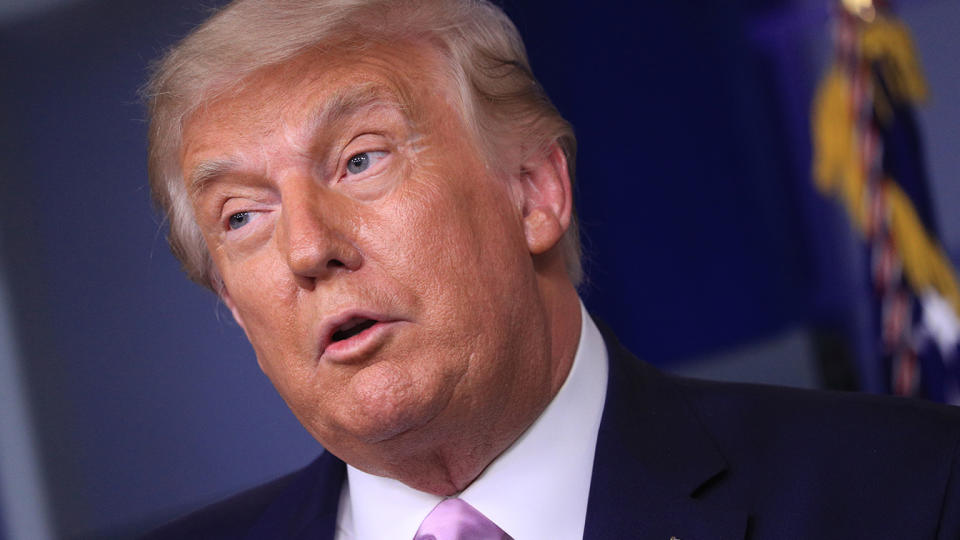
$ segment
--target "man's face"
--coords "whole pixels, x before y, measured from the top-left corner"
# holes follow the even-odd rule
[[[197,220],[225,286],[224,296],[254,347],[260,365],[304,426],[333,453],[376,474],[386,452],[399,457],[442,449],[447,442],[468,436],[476,449],[506,445],[533,420],[551,396],[552,372],[545,310],[523,224],[524,196],[512,177],[486,168],[455,105],[454,95],[433,52],[409,45],[340,54],[309,54],[249,77],[242,89],[203,108],[186,122],[181,163]],[[509,440],[487,440],[478,433],[504,433]]]

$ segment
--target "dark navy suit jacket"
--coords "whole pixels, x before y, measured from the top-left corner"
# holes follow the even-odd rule
[[[817,392],[753,385],[707,382],[669,376],[636,359],[605,330],[610,362],[608,391],[599,434],[585,528],[586,539],[808,539],[960,539],[960,409],[909,400],[851,394]],[[304,469],[174,522],[148,538],[333,539],[345,464],[326,453]]]

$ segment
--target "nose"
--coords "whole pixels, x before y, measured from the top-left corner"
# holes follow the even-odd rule
[[[364,258],[352,239],[351,231],[356,229],[350,225],[344,203],[320,192],[324,188],[308,187],[284,193],[277,239],[278,247],[288,267],[304,287],[312,287],[316,281],[327,279],[337,274],[355,271],[361,267]]]

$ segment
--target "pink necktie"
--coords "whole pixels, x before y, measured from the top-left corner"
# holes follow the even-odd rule
[[[413,540],[513,540],[512,538],[477,510],[463,500],[456,498],[451,498],[443,501],[434,508],[423,521]]]

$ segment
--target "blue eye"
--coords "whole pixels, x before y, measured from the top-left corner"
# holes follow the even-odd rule
[[[375,151],[373,152],[365,152],[359,153],[351,157],[347,162],[346,169],[349,174],[359,174],[369,169],[374,164],[385,156],[387,152],[381,151]]]
[[[370,164],[370,157],[368,153],[360,153],[350,158],[347,164],[347,171],[354,174],[357,174],[362,172],[368,168]]]
[[[229,217],[229,229],[234,230],[239,228],[249,223],[251,219],[251,216],[249,212],[243,211],[245,212],[239,212],[234,214]]]

